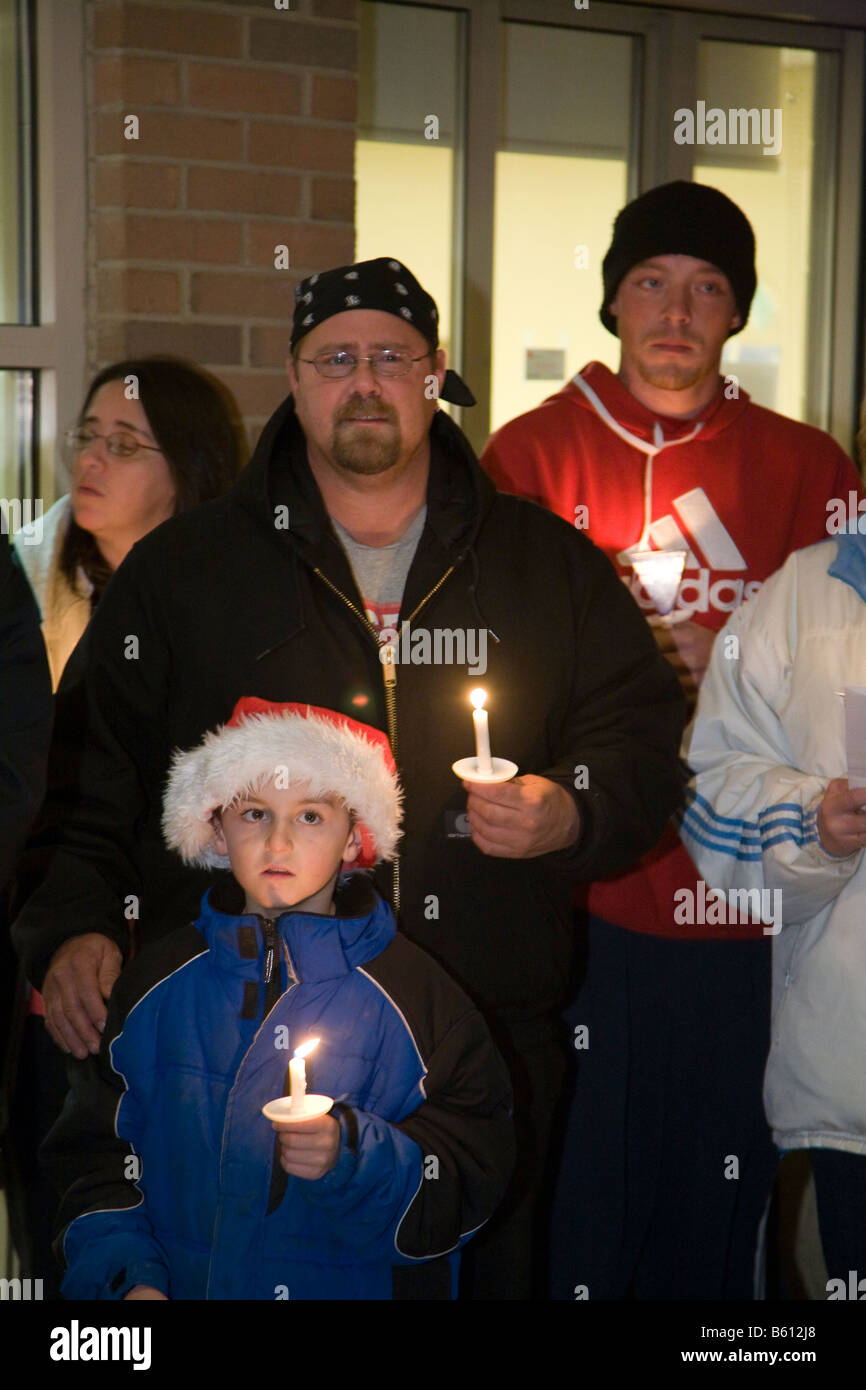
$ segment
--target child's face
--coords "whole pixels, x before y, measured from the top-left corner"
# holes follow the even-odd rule
[[[233,874],[246,893],[245,911],[267,916],[291,909],[327,914],[333,911],[333,887],[342,862],[356,860],[361,844],[359,830],[350,828],[349,813],[338,799],[311,800],[306,794],[305,784],[276,789],[272,780],[256,793],[237,801],[213,819],[217,851],[229,855]]]

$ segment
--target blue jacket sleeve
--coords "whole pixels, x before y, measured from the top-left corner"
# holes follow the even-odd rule
[[[396,1124],[354,1107],[335,1107],[342,1129],[337,1165],[321,1179],[304,1182],[306,1199],[328,1209],[343,1238],[399,1265],[435,1258],[456,1249],[489,1218],[504,1195],[515,1159],[509,1075],[478,1012],[471,1008],[445,1035],[430,1058],[424,1085],[427,1100]]]

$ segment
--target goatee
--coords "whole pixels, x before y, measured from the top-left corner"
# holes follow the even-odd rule
[[[401,434],[396,414],[392,408],[379,401],[368,401],[363,403],[350,402],[335,420],[332,441],[332,458],[337,465],[349,472],[371,476],[391,469],[399,461],[401,449]],[[373,417],[384,419],[388,423],[370,426],[360,425],[353,429],[353,421]]]
[[[652,366],[644,362],[639,362],[638,367],[641,378],[650,385],[658,389],[674,391],[685,390],[695,385],[707,375],[706,369],[702,366],[669,363]]]

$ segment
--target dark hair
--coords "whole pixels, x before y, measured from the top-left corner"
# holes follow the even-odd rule
[[[183,359],[160,355],[118,362],[103,369],[92,380],[78,418],[82,422],[94,396],[103,385],[130,377],[136,378],[138,397],[151,431],[166,458],[176,489],[175,513],[223,495],[236,479],[246,455],[246,440],[238,408],[230,392],[217,378]],[[71,519],[59,556],[60,571],[74,588],[78,568],[82,568],[93,586],[96,601],[113,573],[100,551],[94,536]]]

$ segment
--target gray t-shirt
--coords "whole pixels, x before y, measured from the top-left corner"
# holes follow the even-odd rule
[[[425,504],[398,541],[382,547],[367,546],[357,541],[332,517],[332,525],[347,554],[368,618],[379,633],[383,628],[395,628],[399,615],[406,578],[425,524],[427,508]]]

